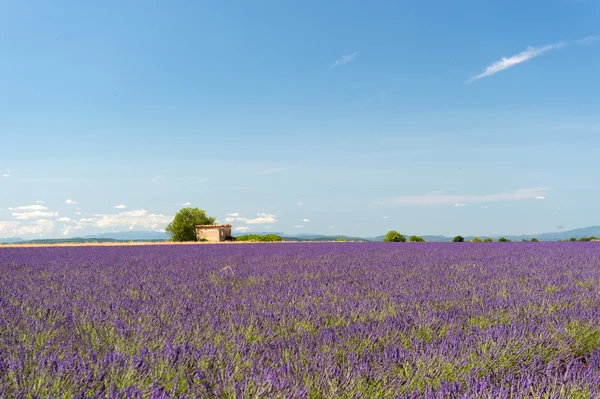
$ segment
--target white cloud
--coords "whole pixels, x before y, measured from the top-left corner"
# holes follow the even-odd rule
[[[67,204],[72,205],[77,204],[77,202],[70,199],[68,199],[64,202]]]
[[[59,213],[55,212],[49,212],[41,211],[35,210],[37,211],[27,212],[13,212],[12,215],[15,219],[24,220],[32,219],[36,219],[50,217],[57,217]]]
[[[344,65],[349,63],[355,59],[359,54],[359,52],[353,52],[353,53],[346,55],[344,55],[339,59],[334,62],[330,65],[330,68],[332,68]]]
[[[457,204],[479,203],[486,202],[499,202],[532,199],[544,194],[549,189],[543,188],[531,188],[529,189],[521,189],[495,194],[474,195],[470,194],[448,195],[437,193],[419,196],[407,196],[383,199],[379,203],[402,205],[422,205],[429,206],[434,205]]]
[[[183,206],[187,206],[191,205],[191,202],[186,202],[182,204],[179,205]]]
[[[45,202],[42,200],[38,200],[37,199],[36,204],[42,204]]]
[[[467,206],[467,204],[461,203],[457,203],[453,206],[458,207],[463,207]]]
[[[600,36],[590,36],[570,43],[560,42],[555,44],[547,45],[541,48],[529,47],[524,51],[518,54],[508,58],[504,57],[500,60],[487,67],[483,73],[473,77],[466,82],[471,83],[484,77],[490,76],[516,65],[526,62],[543,54],[549,51],[572,45],[591,45],[600,40]]]
[[[11,176],[10,174],[3,174],[2,176],[5,178],[7,178]]]
[[[113,208],[117,209],[126,209],[126,206],[121,204],[122,205],[118,205]]]
[[[293,228],[299,228],[297,229],[302,228],[305,226],[303,225],[294,225]]]
[[[5,236],[12,235],[14,230],[15,229],[19,226],[19,222],[0,221],[0,234],[1,236]]]
[[[56,220],[58,222],[62,222],[66,223],[74,221],[71,218],[67,217],[62,217]]]
[[[304,221],[302,222],[306,223],[310,222],[310,220],[306,218],[302,220]]]
[[[481,206],[481,208],[486,209],[488,209],[488,206]]]
[[[245,226],[239,226],[241,227],[237,227],[233,230],[237,231],[242,232],[247,232],[249,229],[249,227]]]
[[[244,222],[248,224],[264,224],[273,223],[277,222],[276,216],[271,214],[265,213],[257,213],[257,218],[249,218],[241,217],[239,213],[232,213],[228,214],[224,221],[227,223],[230,223],[236,221]]]
[[[535,199],[539,200],[543,200],[546,199],[545,196],[539,195],[540,196],[536,196]]]
[[[48,208],[44,206],[40,205],[29,205],[27,206],[9,207],[8,209],[12,211],[39,211],[48,210]]]
[[[257,217],[252,219],[238,218],[238,220],[242,220],[249,224],[260,224],[273,223],[277,221],[275,215],[264,213],[257,213]]]
[[[143,209],[138,210],[123,212],[116,214],[95,214],[93,218],[85,219],[79,219],[82,223],[91,222],[97,227],[127,226],[132,227],[158,229],[162,228],[172,221],[172,217],[159,214],[153,214]]]
[[[383,216],[383,219],[388,219],[388,216]]]
[[[549,51],[560,48],[565,46],[566,44],[561,42],[556,44],[548,45],[540,48],[530,47],[526,50],[518,54],[508,58],[504,57],[500,60],[487,67],[483,73],[473,77],[466,82],[471,83],[482,78],[487,77],[514,66],[523,63],[536,57],[540,56]]]
[[[79,212],[74,212],[75,215],[80,215],[83,213]]]
[[[51,233],[54,229],[54,224],[52,221],[41,219],[31,224],[15,228],[13,232],[17,235],[38,235],[47,233]]]
[[[581,45],[590,45],[600,40],[600,36],[591,36],[583,39],[578,40],[574,43]]]
[[[297,202],[297,206],[298,205],[300,206],[304,204],[301,202]]]

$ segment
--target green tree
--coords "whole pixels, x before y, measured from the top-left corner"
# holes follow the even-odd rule
[[[196,237],[195,226],[200,225],[211,225],[215,223],[215,218],[207,216],[204,210],[201,210],[197,208],[182,208],[175,216],[173,220],[164,230],[171,236],[171,241],[181,242],[186,241],[196,241]]]
[[[406,238],[402,235],[396,231],[392,230],[387,233],[383,239],[383,242],[405,242]]]
[[[476,242],[479,243],[483,241],[478,237],[474,237],[472,240],[472,242]]]
[[[484,238],[483,242],[493,242],[493,239],[491,237],[488,237]]]
[[[568,240],[572,242],[577,241],[577,239],[573,237],[572,237]]]
[[[464,238],[463,237],[459,235],[459,236],[454,237],[452,241],[453,242],[464,242]]]
[[[538,242],[540,241],[536,238],[532,238],[531,241],[532,242]]]
[[[408,241],[411,242],[426,242],[424,241],[426,240],[421,237],[414,235],[413,235],[409,237]]]
[[[498,239],[498,242],[510,242],[510,240],[504,237],[502,237]]]

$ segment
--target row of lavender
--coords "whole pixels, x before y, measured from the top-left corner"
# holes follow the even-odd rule
[[[270,397],[407,397],[444,398],[473,397],[570,397],[591,398],[600,396],[600,251],[598,243],[544,244],[434,244],[328,243],[282,245],[11,248],[0,249],[0,397],[221,397],[232,398]]]

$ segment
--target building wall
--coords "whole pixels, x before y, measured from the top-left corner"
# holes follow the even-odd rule
[[[203,239],[207,239],[207,240],[212,242],[216,242],[220,241],[220,230],[218,229],[198,229],[196,234],[198,240]]]
[[[196,228],[196,236],[198,240],[203,239],[203,238],[211,242],[218,242],[227,240],[231,235],[231,227],[220,226],[213,228]]]

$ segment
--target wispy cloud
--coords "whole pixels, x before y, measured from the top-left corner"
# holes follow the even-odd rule
[[[527,189],[521,189],[494,194],[487,194],[481,195],[467,194],[449,195],[437,193],[419,196],[407,196],[383,199],[377,203],[381,204],[410,205],[415,205],[430,206],[434,205],[461,204],[498,202],[534,199],[538,196],[542,196],[549,189],[543,188],[531,188]]]
[[[32,219],[37,219],[49,217],[55,217],[59,216],[57,212],[50,212],[35,210],[36,211],[26,212],[13,212],[12,215],[15,219],[23,220]]]
[[[600,40],[600,36],[590,36],[585,38],[584,38],[577,41],[574,43],[581,45],[589,45],[594,43]]]
[[[118,205],[113,208],[117,209],[126,209],[126,206],[122,204],[120,205]]]
[[[545,196],[539,195],[540,196],[536,196],[535,199],[538,200],[545,200],[546,198]]]
[[[467,83],[471,83],[482,78],[487,77],[514,66],[525,62],[542,55],[549,51],[560,48],[565,46],[566,44],[561,42],[556,44],[548,45],[540,48],[530,47],[526,50],[516,55],[509,57],[504,57],[500,60],[487,67],[483,73],[473,77],[468,80]]]
[[[70,199],[68,199],[64,202],[67,204],[73,205],[78,203],[77,202]]]
[[[302,220],[302,222],[307,223],[311,222],[310,221],[310,220],[306,218]]]
[[[485,77],[491,76],[499,72],[519,64],[523,63],[540,56],[552,50],[553,50],[572,45],[590,45],[600,40],[600,36],[591,36],[568,43],[566,41],[544,46],[539,48],[533,47],[528,47],[525,51],[510,57],[503,57],[501,60],[494,63],[487,67],[484,72],[469,79],[466,83],[472,83],[475,81]]]
[[[38,200],[37,199],[36,204],[44,204],[44,201],[42,200]]]
[[[227,223],[232,223],[230,222],[238,221],[243,222],[247,224],[264,224],[273,223],[277,222],[276,216],[272,214],[264,213],[257,213],[257,217],[253,218],[249,218],[241,217],[239,213],[232,213],[225,216],[227,216],[224,221]]]
[[[453,206],[458,207],[463,207],[467,206],[467,204],[461,203],[457,203]]]
[[[4,178],[9,178],[10,176],[11,175],[6,173],[2,175]]]
[[[29,205],[25,206],[9,207],[8,209],[12,211],[39,211],[48,210],[48,208],[44,206],[40,205]]]
[[[304,225],[294,225],[293,228],[295,228],[299,229],[304,227]]]
[[[248,226],[239,226],[241,227],[237,227],[233,230],[240,232],[246,232],[250,229],[249,228]]]
[[[334,62],[330,65],[330,68],[332,68],[344,65],[349,63],[353,61],[359,54],[359,52],[353,52],[353,53],[346,55],[344,55],[339,59]]]
[[[191,205],[191,202],[187,201],[189,202],[186,202],[179,205],[181,206],[187,206]]]

